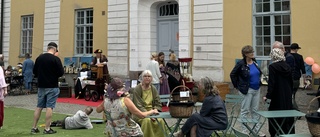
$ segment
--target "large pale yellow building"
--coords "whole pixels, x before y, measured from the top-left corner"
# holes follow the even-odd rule
[[[252,45],[255,50],[255,55],[258,60],[270,60],[269,55],[272,43],[277,40],[282,42],[287,46],[294,42],[299,44],[302,48],[299,53],[306,57],[313,57],[316,63],[320,63],[319,49],[317,45],[320,41],[319,37],[320,19],[316,17],[320,11],[320,1],[315,0],[194,0],[76,0],[4,0],[5,9],[3,15],[4,24],[2,49],[5,56],[5,63],[13,65],[23,61],[25,53],[32,53],[33,61],[40,54],[46,51],[46,44],[52,41],[57,42],[59,46],[59,56],[64,63],[69,58],[92,57],[94,49],[101,48],[109,60],[109,70],[112,75],[127,77],[134,75],[136,72],[144,70],[149,59],[151,52],[164,52],[167,56],[170,48],[180,57],[192,57],[192,76],[196,80],[204,76],[212,77],[215,81],[230,82],[229,74],[235,64],[235,60],[242,58],[240,50],[245,45]],[[311,74],[315,77],[319,77],[319,74]]]

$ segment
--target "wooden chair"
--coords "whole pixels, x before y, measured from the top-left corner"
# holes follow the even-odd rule
[[[232,128],[232,129],[236,137],[251,137],[249,135],[242,132],[241,132],[233,127]]]

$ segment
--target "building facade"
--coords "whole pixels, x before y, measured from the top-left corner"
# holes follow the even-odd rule
[[[46,51],[46,44],[51,41],[57,42],[59,46],[59,55],[61,59],[77,57],[93,57],[93,51],[98,48],[103,50],[103,54],[107,55],[109,70],[111,75],[134,79],[138,72],[145,69],[152,52],[164,52],[168,61],[169,50],[173,50],[180,58],[192,57],[192,75],[195,80],[205,76],[211,77],[216,81],[230,82],[229,74],[234,65],[236,59],[241,59],[241,48],[246,45],[252,45],[255,50],[255,55],[259,60],[266,61],[270,60],[269,55],[272,43],[277,40],[282,42],[287,46],[294,42],[298,43],[303,48],[298,52],[305,57],[309,56],[314,58],[316,62],[320,61],[317,45],[316,47],[320,19],[315,17],[319,12],[319,0],[311,0],[307,2],[300,0],[243,0],[239,1],[231,0],[97,0],[93,1],[89,0],[46,0],[42,1],[32,0],[14,1],[4,0],[4,7],[3,52],[6,64],[15,64],[24,60],[24,53],[32,53],[32,60],[40,54]],[[320,76],[313,73],[314,77]]]

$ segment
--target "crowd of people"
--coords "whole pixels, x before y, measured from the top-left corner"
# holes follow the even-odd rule
[[[105,88],[106,92],[102,103],[95,109],[99,113],[103,112],[106,118],[106,126],[104,131],[105,135],[112,137],[117,136],[155,136],[160,137],[164,136],[162,129],[165,129],[165,123],[164,119],[147,118],[147,116],[159,114],[162,110],[162,106],[159,95],[164,94],[169,94],[177,86],[181,85],[181,78],[179,62],[176,60],[176,56],[172,51],[169,55],[169,61],[165,63],[165,56],[163,52],[151,54],[151,61],[147,64],[147,68],[140,74],[140,83],[129,94],[126,89],[122,80],[116,77],[109,81]],[[51,128],[53,122],[65,129],[84,128],[89,129],[93,128],[89,116],[94,108],[88,107],[83,111],[80,110],[74,115],[65,119],[52,122],[52,112],[55,107],[58,96],[60,92],[58,85],[58,78],[64,74],[64,70],[60,59],[56,56],[58,52],[58,46],[55,42],[50,42],[47,47],[47,52],[37,57],[35,63],[30,58],[29,54],[25,54],[26,60],[22,63],[21,72],[24,77],[26,92],[30,92],[31,80],[32,75],[38,78],[38,100],[37,107],[34,112],[34,120],[31,133],[35,134],[40,132],[37,126],[42,110],[46,109],[44,134],[53,134],[57,132]],[[295,95],[300,83],[298,81],[301,77],[305,77],[305,73],[302,55],[297,53],[301,47],[296,43],[291,44],[290,51],[285,51],[284,45],[277,41],[273,43],[270,55],[272,62],[268,67],[268,84],[267,94],[262,97],[263,101],[270,99],[269,111],[278,110],[290,110],[294,109],[299,110],[295,102]],[[193,113],[178,132],[173,135],[177,137],[182,137],[185,135],[193,137],[200,136],[210,136],[214,130],[223,130],[227,128],[228,122],[226,107],[212,79],[208,77],[200,78],[198,87],[204,92],[205,96],[202,107],[199,113]],[[250,117],[259,121],[259,116],[257,112],[259,108],[260,96],[261,77],[263,73],[255,60],[253,46],[247,45],[242,48],[241,53],[243,58],[238,61],[230,73],[231,82],[235,88],[243,98],[241,105],[240,114],[241,119]],[[2,67],[0,71],[0,128],[3,124],[3,102],[4,98],[7,94],[7,85],[5,80],[5,76],[12,68],[8,67],[6,70]],[[106,66],[103,71],[107,74],[108,70],[106,64],[107,58],[101,54],[102,50],[98,49],[94,52],[98,55],[93,59],[93,64],[102,65]],[[287,118],[281,127],[285,133],[289,132],[290,127],[294,124],[293,118]],[[274,121],[269,120],[269,132],[272,137],[276,136],[276,129],[270,125],[275,124]],[[256,132],[262,127],[259,122],[253,130]],[[247,128],[242,124],[242,132],[248,133]],[[3,55],[0,56],[0,65],[3,64]],[[294,129],[289,133],[294,134]],[[279,118],[278,121],[282,121],[283,118]]]
[[[278,110],[299,110],[295,100],[295,95],[300,85],[300,79],[302,76],[305,80],[305,70],[303,56],[297,53],[299,49],[301,49],[297,43],[292,43],[288,51],[285,50],[285,46],[281,42],[277,41],[273,43],[272,48],[270,54],[271,59],[271,63],[268,67],[268,83],[267,93],[262,99],[265,101],[270,98],[270,104],[268,108],[269,111]],[[247,45],[243,47],[241,51],[243,59],[238,62],[230,73],[230,77],[234,88],[238,90],[240,95],[242,95],[244,98],[241,104],[240,114],[242,118],[248,118],[250,112],[252,119],[259,120],[259,117],[257,113],[259,106],[260,98],[260,94],[261,76],[264,75],[260,69],[255,59],[254,55],[254,51],[252,46]],[[284,123],[282,124],[281,129],[284,133],[292,134],[296,133],[293,125],[294,123],[294,118],[277,118],[277,123],[281,123],[285,119]],[[277,124],[271,118],[269,121],[269,132],[271,137],[277,136],[277,129],[271,125]],[[242,126],[242,133],[248,133],[248,130],[243,123]],[[255,128],[253,132],[257,132],[261,125],[258,123]],[[265,133],[260,133],[259,132],[260,136],[265,136]],[[292,130],[289,129],[293,126]]]

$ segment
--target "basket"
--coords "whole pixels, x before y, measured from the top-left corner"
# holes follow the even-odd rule
[[[192,95],[192,100],[193,102],[197,102],[198,100],[198,96],[197,98],[198,92],[197,93],[193,92],[189,89],[192,89],[186,85],[184,81],[182,81],[182,84],[184,84],[176,87],[172,90],[173,94],[172,92],[172,99],[176,101],[181,101],[186,99],[180,97],[180,92],[173,92],[174,91],[178,88],[180,88],[180,90],[178,91],[185,91],[187,90],[192,92],[190,92]],[[193,85],[193,82],[192,83]]]
[[[170,94],[170,96],[172,99],[169,104],[169,112],[172,117],[177,118],[186,118],[191,116],[192,114],[194,105],[192,92],[188,87],[181,85],[176,87],[175,87]],[[180,95],[179,94],[179,98],[173,98],[172,94],[173,92],[176,88],[186,88],[189,92],[190,97],[180,97]]]
[[[315,111],[310,111],[310,106],[313,101],[319,98],[320,98],[320,96],[316,96],[318,97],[313,98],[310,102],[309,104],[307,113],[305,117],[306,117],[308,126],[310,132],[313,136],[318,137],[320,136],[320,113],[319,113]]]

